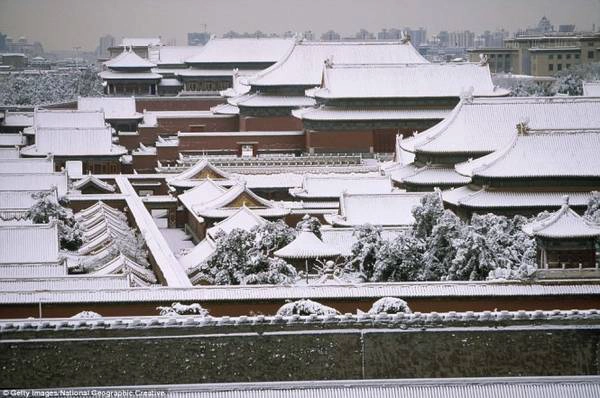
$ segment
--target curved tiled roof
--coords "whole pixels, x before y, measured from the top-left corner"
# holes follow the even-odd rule
[[[559,239],[578,238],[592,238],[600,236],[600,225],[594,224],[580,216],[569,207],[568,197],[565,197],[563,206],[556,212],[540,220],[524,225],[523,230],[530,235],[538,237]]]

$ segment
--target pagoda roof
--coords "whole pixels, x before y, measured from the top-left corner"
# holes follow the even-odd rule
[[[292,196],[299,198],[337,198],[344,192],[351,194],[369,194],[390,193],[395,190],[389,176],[338,175],[329,176],[309,175],[304,175],[301,187],[291,188],[289,191]]]
[[[458,188],[442,191],[442,197],[444,202],[457,207],[462,207],[474,209],[508,209],[531,208],[558,208],[562,205],[564,196],[569,196],[571,206],[576,206],[582,208],[587,206],[591,193],[587,192],[559,191],[550,192],[530,191],[504,191],[467,185]]]
[[[424,193],[412,193],[403,192],[399,193],[375,194],[351,194],[343,193],[340,198],[340,210],[339,214],[333,215],[325,215],[326,221],[335,226],[356,226],[367,224],[386,226],[405,226],[413,224],[415,220],[412,215],[412,208],[419,205]]]
[[[311,231],[309,226],[305,225],[293,241],[287,245],[273,253],[275,256],[287,259],[310,259],[334,257],[340,256],[341,254],[337,248],[322,241]]]
[[[585,81],[587,82],[583,82],[583,95],[586,96],[596,97],[600,97],[600,81]]]
[[[59,242],[57,224],[54,222],[47,224],[18,224],[10,225],[0,224],[0,264],[5,264],[9,263],[20,264],[55,263],[59,262]]]
[[[208,235],[214,239],[219,231],[229,234],[234,229],[242,229],[246,231],[249,231],[255,227],[263,225],[268,221],[255,213],[255,212],[243,205],[242,207],[230,216],[207,230]]]
[[[301,41],[296,43],[286,57],[248,81],[253,86],[317,86],[321,84],[323,63],[328,59],[338,63],[373,63],[386,64],[409,63],[428,63],[409,42],[404,43],[398,42],[309,42]]]
[[[27,174],[50,173],[54,172],[53,156],[47,156],[43,158],[27,158],[5,159],[0,159],[0,174]]]
[[[169,185],[177,187],[189,187],[198,185],[198,182],[209,178],[212,180],[226,180],[230,178],[230,175],[222,170],[211,164],[209,160],[204,157],[196,162],[193,166],[175,176],[171,177],[166,180]]]
[[[180,257],[179,260],[180,263],[183,267],[189,273],[194,269],[198,267],[207,261],[212,255],[215,251],[217,245],[208,237],[199,243],[186,254]],[[192,279],[192,283],[194,282]]]
[[[469,177],[474,176],[485,178],[515,178],[586,177],[600,177],[600,130],[593,132],[586,132],[560,133],[551,132],[520,135],[515,135],[512,143],[503,149],[483,157],[456,165],[456,170],[461,174]]]
[[[506,147],[512,142],[517,132],[516,125],[525,123],[529,131],[549,129],[556,130],[597,129],[600,124],[600,114],[597,110],[600,105],[600,98],[570,97],[507,97],[505,98],[483,98],[463,99],[446,119],[427,130],[403,141],[400,145],[405,150],[416,153],[445,154],[469,154],[484,155]]]
[[[245,206],[252,210],[258,215],[264,217],[283,217],[291,211],[276,203],[260,197],[248,189],[244,181],[232,186],[223,194],[210,201],[197,205],[193,206],[193,211],[199,216],[211,218],[226,218],[234,214],[240,207]]]
[[[147,68],[149,69],[157,66],[156,64],[148,60],[141,57],[130,49],[125,49],[122,53],[104,63],[108,68],[127,69],[132,68],[136,69],[140,68]]]
[[[92,205],[76,213],[75,213],[74,217],[79,220],[88,220],[93,218],[99,215],[104,215],[105,213],[109,213],[118,217],[123,214],[123,213],[116,209],[108,205],[102,201],[98,201]]]
[[[527,224],[523,226],[523,231],[530,235],[543,238],[559,239],[584,238],[589,238],[600,237],[600,225],[592,223],[572,210],[569,206],[569,196],[563,198],[563,204],[559,210],[552,214],[539,220]]]
[[[473,96],[495,97],[508,95],[509,91],[495,87],[492,81],[488,64],[468,63],[431,64],[427,63],[403,64],[340,64],[334,59],[335,64],[325,63],[323,71],[322,85],[318,88],[307,90],[307,95],[317,98],[330,99],[361,98],[448,98],[454,97],[458,98],[466,92]]]
[[[20,151],[24,155],[37,156],[51,154],[57,156],[120,156],[126,154],[127,150],[121,146],[113,144],[112,139],[112,128],[106,126],[97,128],[64,128],[60,129],[44,128],[38,128],[36,131],[36,137],[35,144],[24,148]]]
[[[365,120],[369,121],[374,120],[444,120],[451,112],[451,109],[445,108],[406,108],[379,107],[375,108],[363,107],[343,107],[321,106],[317,108],[307,108],[292,110],[292,115],[297,118],[305,120],[326,121],[345,120],[360,121]]]
[[[144,116],[136,111],[135,98],[133,97],[78,97],[78,109],[88,111],[100,111],[104,113],[104,119],[140,119]]]
[[[198,54],[187,59],[185,63],[192,64],[229,63],[233,64],[256,63],[275,63],[283,57],[289,52],[293,45],[294,39],[268,38],[213,38],[206,43]]]
[[[216,183],[211,179],[204,180],[194,187],[179,195],[178,198],[187,209],[191,211],[194,206],[209,202],[223,195],[226,191],[226,189]]]

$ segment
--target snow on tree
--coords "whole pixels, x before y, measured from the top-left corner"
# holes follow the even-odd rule
[[[93,311],[82,311],[77,314],[72,316],[71,318],[74,319],[95,319],[102,318],[102,315]]]
[[[39,105],[76,100],[78,96],[100,96],[103,92],[100,78],[94,68],[86,68],[84,69],[74,69],[57,72],[53,71],[40,71],[36,73],[23,73],[19,72],[9,73],[0,77],[0,105]]]
[[[554,87],[552,83],[529,80],[517,83],[511,90],[511,96],[516,97],[544,96],[551,96],[555,95]]]
[[[203,317],[208,315],[209,311],[204,308],[198,303],[194,303],[187,305],[176,302],[166,307],[160,306],[156,308],[159,312],[161,316],[167,316],[190,315],[198,315]]]
[[[321,230],[321,224],[318,218],[305,215],[302,220],[297,223],[296,227],[296,231],[300,231],[303,229],[304,225],[308,225],[311,232],[312,232],[320,239],[322,239]]]
[[[421,199],[419,206],[415,206],[412,210],[412,214],[415,220],[413,225],[413,229],[417,238],[421,238],[423,239],[429,237],[436,222],[442,215],[444,211],[443,203],[439,191],[426,194]]]
[[[368,224],[364,224],[356,228],[353,233],[356,240],[352,247],[352,256],[350,261],[348,262],[347,267],[350,270],[356,271],[361,275],[364,280],[369,280],[373,277],[374,266],[377,259],[378,252],[384,241],[383,240],[381,234],[381,227]]]
[[[407,302],[399,298],[393,297],[383,297],[375,302],[367,313],[375,315],[378,314],[383,314],[410,313],[412,312],[407,303]]]
[[[299,300],[285,304],[278,309],[277,315],[285,316],[298,315],[304,316],[311,315],[339,315],[340,312],[333,308],[311,300],[303,299],[304,300]]]
[[[454,241],[458,239],[462,236],[465,225],[452,211],[445,210],[433,223],[430,235],[426,240],[425,245],[425,250],[423,254],[423,266],[421,274],[419,280],[440,280],[446,277],[451,266],[457,250]]]
[[[294,230],[281,222],[269,222],[264,225],[255,228],[250,231],[239,229],[233,229],[228,235],[221,231],[215,238],[216,248],[210,259],[200,267],[199,272],[202,278],[211,283],[221,285],[260,284],[285,284],[292,283],[297,277],[296,269],[282,259],[270,257],[271,253],[285,246],[295,238]]]
[[[409,281],[413,281],[418,279],[421,273],[423,266],[423,254],[425,247],[423,240],[416,238],[410,231],[409,233],[401,235],[390,241],[384,241],[377,253],[372,275],[369,281],[376,282]]]
[[[594,223],[600,224],[600,193],[594,191],[588,202],[587,208],[583,216],[588,220]]]
[[[48,223],[52,220],[57,220],[58,231],[61,247],[62,249],[71,250],[76,250],[82,245],[82,233],[79,225],[75,219],[71,210],[61,205],[56,199],[52,192],[47,191],[45,192],[37,192],[31,195],[36,201],[27,211],[26,217],[36,224]]]

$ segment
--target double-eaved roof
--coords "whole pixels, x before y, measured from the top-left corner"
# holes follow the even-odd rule
[[[404,43],[398,42],[311,42],[299,41],[293,47],[286,57],[248,81],[253,87],[278,86],[303,86],[307,88],[321,85],[323,63],[327,60],[337,63],[344,64],[369,63],[380,64],[415,63],[428,63],[409,42]]]
[[[600,124],[600,98],[572,97],[531,97],[525,98],[508,97],[504,98],[482,98],[464,99],[444,121],[413,137],[401,141],[402,149],[415,153],[447,155],[451,154],[472,155],[484,155],[506,147],[512,142],[517,132],[517,125],[522,124],[528,131],[541,130],[580,130],[597,129]]]
[[[315,89],[307,90],[307,95],[317,98],[326,99],[369,98],[457,98],[466,93],[476,97],[485,97],[506,96],[508,91],[494,86],[488,64],[468,63],[427,64],[421,63],[408,64],[404,63],[398,64],[340,64],[334,57],[333,64],[327,62],[324,67],[321,86]]]
[[[145,69],[149,70],[151,68],[156,67],[156,64],[140,56],[130,49],[125,49],[122,53],[115,57],[105,62],[104,61],[104,65],[111,69],[115,70],[128,69]]]
[[[375,194],[351,194],[343,193],[340,198],[340,209],[339,214],[331,215],[325,215],[326,222],[336,226],[357,226],[365,224],[384,226],[404,226],[413,224],[415,220],[412,215],[412,209],[419,204],[424,194],[420,193],[410,193],[403,192],[399,193]]]

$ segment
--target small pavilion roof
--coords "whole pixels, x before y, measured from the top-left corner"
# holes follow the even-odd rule
[[[506,147],[512,142],[517,132],[516,125],[525,124],[529,131],[540,130],[596,130],[600,124],[600,114],[597,110],[600,105],[600,98],[572,97],[504,97],[502,98],[483,98],[463,99],[446,119],[429,129],[410,138],[402,140],[401,147],[410,152],[430,154],[471,154],[481,156]]]
[[[198,182],[209,178],[213,180],[226,180],[230,178],[230,175],[222,170],[213,165],[205,158],[201,159],[185,171],[167,179],[167,183],[172,186],[179,187],[192,187],[198,185]]]
[[[546,178],[557,177],[595,177],[600,178],[600,129],[595,132],[574,132],[570,133],[558,132],[550,132],[519,135],[515,135],[512,143],[503,149],[477,159],[456,165],[456,170],[461,174],[467,176],[476,176],[484,178],[527,178],[542,177]]]
[[[329,99],[356,98],[440,98],[459,97],[467,92],[476,97],[483,96],[487,97],[506,96],[509,92],[494,86],[488,64],[462,63],[432,64],[426,63],[404,64],[334,64],[328,62],[324,64],[322,85],[318,88],[307,90],[307,95],[317,98]]]
[[[413,224],[412,208],[419,205],[424,193],[410,193],[403,192],[399,193],[375,194],[351,194],[343,193],[340,198],[340,210],[339,214],[333,215],[325,215],[325,218],[330,224],[338,226],[356,226],[369,223],[368,224],[384,226],[404,226]]]
[[[600,225],[591,222],[579,215],[569,207],[569,197],[565,195],[563,204],[559,210],[545,218],[527,224],[523,226],[523,230],[530,235],[543,238],[559,239],[584,238],[591,238],[600,237]]]
[[[207,230],[208,235],[214,239],[219,231],[222,231],[228,235],[233,229],[242,229],[248,231],[255,227],[263,225],[268,221],[260,216],[244,205],[242,207],[226,219],[217,223],[212,227]]]
[[[178,198],[185,207],[191,211],[192,211],[193,207],[199,205],[209,202],[225,194],[226,189],[219,185],[209,178],[201,182],[196,186],[179,195]]]
[[[108,61],[104,62],[104,65],[112,69],[114,68],[119,69],[130,69],[128,68],[139,69],[145,68],[149,69],[157,66],[156,64],[148,60],[141,57],[134,52],[130,49],[125,49],[122,53],[112,59]]]
[[[323,63],[328,59],[338,63],[378,63],[382,64],[401,63],[428,63],[409,42],[404,43],[398,42],[309,42],[301,41],[296,43],[286,57],[248,81],[253,86],[298,86],[313,87],[321,84]]]
[[[115,258],[95,269],[95,271],[90,273],[90,275],[108,275],[125,273],[130,275],[132,286],[147,286],[151,284],[155,284],[157,281],[156,277],[153,271],[139,264],[123,254],[119,253]]]
[[[309,226],[305,224],[295,239],[290,243],[284,247],[274,252],[274,255],[286,259],[311,259],[333,257],[341,255],[340,251],[335,247],[325,243],[322,241],[311,231]]]

